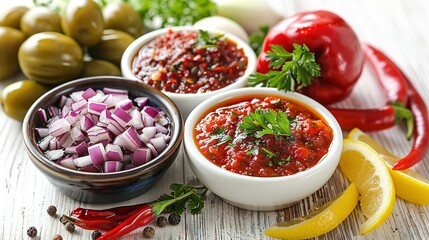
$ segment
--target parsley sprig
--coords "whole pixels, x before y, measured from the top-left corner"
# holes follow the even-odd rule
[[[208,31],[202,30],[200,29],[198,33],[196,41],[194,45],[195,47],[204,48],[217,48],[218,46],[216,43],[224,38],[224,34],[214,35],[210,34]]]
[[[257,109],[251,113],[247,116],[243,118],[241,123],[239,126],[245,134],[252,134],[256,133],[256,136],[259,138],[266,134],[272,134],[278,136],[291,136],[292,134],[290,128],[290,122],[286,113],[281,110],[277,111],[277,112],[271,109]]]
[[[217,139],[218,141],[217,145],[220,145],[228,141],[232,140],[231,136],[225,134],[225,128],[223,127],[219,128],[215,128],[212,134],[210,135],[211,139]]]
[[[185,211],[187,206],[192,214],[199,214],[204,206],[204,201],[203,197],[207,191],[207,188],[203,186],[201,187],[195,187],[188,185],[175,183],[170,185],[171,194],[164,194],[159,197],[158,201],[152,204],[153,213],[157,216],[161,214],[164,211],[171,213],[175,213],[180,214]]]
[[[294,44],[294,49],[292,53],[288,52],[281,45],[271,45],[271,51],[267,51],[267,58],[269,61],[269,68],[280,69],[279,71],[273,70],[265,74],[259,73],[252,74],[249,78],[249,86],[256,86],[260,84],[264,87],[274,87],[280,90],[287,91],[295,91],[296,88],[300,88],[308,86],[314,78],[320,76],[320,66],[315,60],[314,53],[310,52],[309,48],[305,45]]]

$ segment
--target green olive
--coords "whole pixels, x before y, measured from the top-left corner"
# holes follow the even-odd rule
[[[40,32],[62,32],[61,25],[61,19],[58,13],[45,7],[34,7],[26,12],[22,17],[20,24],[20,27],[26,36],[30,36]]]
[[[127,33],[118,30],[108,29],[103,31],[103,34],[100,42],[96,45],[88,49],[90,56],[95,59],[100,59],[109,61],[119,66],[120,64],[122,55],[126,49],[134,40],[132,36]]]
[[[99,5],[92,0],[73,0],[68,3],[63,14],[61,23],[64,33],[76,40],[80,45],[87,47],[93,46],[99,42],[101,38],[102,32],[104,28],[104,22],[101,7],[100,9]]]
[[[20,31],[16,29],[8,27],[0,27],[0,80],[8,78],[12,76],[17,72],[19,68],[18,61],[18,56],[17,58],[19,47],[23,43],[25,39],[25,35]]]
[[[71,38],[63,34],[54,32],[45,32],[41,33],[38,33],[28,38],[21,46],[18,53],[18,58],[20,66],[24,74],[29,78],[45,84],[59,84],[73,79],[78,76],[82,68],[83,62],[83,51],[79,45]]]
[[[8,9],[0,14],[0,26],[5,26],[17,29],[19,30],[20,28],[20,22],[22,17],[29,9],[28,7],[24,6],[19,6]]]
[[[21,81],[15,82],[8,85],[2,90],[1,97],[1,106],[4,112],[10,117],[18,121],[22,121],[26,113],[33,103],[41,96],[49,90],[49,88],[35,81],[31,80],[23,80]]]
[[[105,29],[114,29],[124,31],[137,38],[141,35],[143,31],[143,27],[142,20],[138,13],[129,5],[125,3],[112,2],[106,6],[103,10],[103,14],[105,23]]]
[[[121,72],[119,68],[117,66],[110,62],[103,60],[91,60],[93,61],[86,62],[84,63],[83,68],[81,73],[81,77],[102,76],[121,76]]]

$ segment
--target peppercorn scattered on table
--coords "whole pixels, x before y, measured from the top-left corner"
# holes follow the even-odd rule
[[[30,161],[26,154],[21,131],[21,123],[7,116],[5,112],[0,109],[0,160],[2,165],[0,172],[0,239],[55,239],[79,239],[90,239],[100,233],[61,224],[60,218],[63,214],[68,215],[74,208],[104,209],[153,201],[163,194],[169,192],[170,183],[183,183],[198,186],[198,181],[187,164],[184,156],[180,155],[162,179],[153,189],[143,195],[128,201],[111,204],[88,204],[71,199],[52,186]],[[402,0],[369,0],[355,1],[267,0],[274,8],[285,16],[304,11],[323,9],[334,12],[348,22],[361,41],[375,46],[393,60],[403,71],[420,94],[424,102],[429,106],[429,83],[426,79],[429,74],[429,69],[426,64],[429,57],[429,35],[426,30],[426,24],[429,20],[429,2],[424,0],[415,0],[412,5]],[[258,212],[239,209],[223,201],[209,191],[200,215],[195,215],[185,212],[175,224],[169,223],[168,214],[163,215],[164,219],[156,220],[145,226],[131,232],[120,239],[140,239],[151,236],[156,239],[272,239],[263,232],[276,224],[289,221],[295,218],[303,219],[343,193],[352,183],[338,168],[331,179],[317,192],[289,207],[278,211]],[[359,203],[345,219],[330,231],[314,239],[429,239],[429,205],[425,205],[426,201],[413,201],[419,204],[408,202],[402,198],[412,199],[419,194],[407,191],[403,193],[397,188],[393,211],[384,222],[373,230],[361,235],[359,226],[367,220]],[[331,106],[339,109],[356,108],[376,108],[384,105],[386,101],[384,94],[370,67],[367,63],[359,80],[350,96],[343,101]],[[412,147],[412,140],[406,141],[406,128],[404,124],[386,130],[374,132],[364,132],[394,156],[406,156]],[[421,178],[429,179],[429,153],[426,153],[421,161],[411,168]],[[401,184],[411,183],[420,184],[416,191],[427,191],[427,180],[415,180],[400,172],[391,178],[401,189],[409,189],[395,182],[400,175],[408,177]],[[30,0],[12,1],[0,0],[0,11],[21,3],[32,5]],[[0,82],[1,89],[9,84],[26,78],[21,72]],[[349,138],[367,135],[356,131]],[[286,224],[275,226],[291,226]]]

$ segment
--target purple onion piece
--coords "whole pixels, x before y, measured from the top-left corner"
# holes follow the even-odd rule
[[[38,114],[38,116],[40,120],[42,123],[46,123],[48,121],[48,117],[45,110],[41,108],[39,108],[37,112]]]
[[[158,153],[162,152],[166,147],[167,146],[166,143],[165,138],[162,136],[158,137],[156,137],[149,140],[150,143],[154,146]]]
[[[73,111],[83,113],[87,111],[87,106],[88,102],[84,99],[83,98],[77,102],[75,102],[71,104],[71,108]]]
[[[112,114],[112,118],[117,122],[123,127],[126,127],[128,124],[132,119],[131,115],[127,113],[127,112],[120,108],[116,108],[113,112]]]
[[[144,107],[143,107],[142,111],[146,113],[154,119],[156,119],[158,115],[160,112],[161,111],[151,106],[146,106]]]
[[[148,148],[138,148],[140,149],[136,149],[131,156],[132,163],[136,166],[139,166],[144,164],[150,161],[151,159],[151,150]]]
[[[99,143],[94,145],[93,145],[88,148],[88,152],[93,165],[96,166],[102,165],[106,160],[106,153],[103,144]]]
[[[96,95],[96,92],[91,88],[86,89],[82,94],[82,97],[86,100],[87,100],[92,97]]]
[[[58,163],[58,164],[62,166],[70,169],[77,170],[76,166],[74,164],[74,158],[72,157],[67,157],[62,159],[56,162]]]
[[[123,165],[123,163],[119,161],[106,161],[104,164],[103,168],[106,173],[112,172],[116,172],[120,171]]]
[[[146,145],[150,150],[152,154],[153,157],[155,157],[159,155],[158,151],[156,149],[151,143],[146,143]]]
[[[107,144],[106,149],[106,156],[108,161],[123,161],[124,158],[122,150],[120,147],[120,146],[112,144]]]
[[[110,141],[110,136],[107,130],[104,128],[97,126],[92,126],[87,132],[88,137],[90,141],[90,143],[99,143],[103,141]]]
[[[46,152],[45,153],[46,157],[51,160],[54,161],[55,161],[61,158],[64,154],[64,150],[62,149],[58,149],[54,150],[50,150]]]
[[[75,149],[75,153],[79,156],[83,156],[88,155],[88,147],[86,142],[84,141],[83,141],[77,145]]]
[[[147,97],[138,97],[134,99],[134,101],[140,109],[141,109],[147,105],[149,98]]]
[[[130,99],[126,98],[127,99],[124,99],[120,101],[115,104],[115,108],[120,108],[127,112],[131,110],[133,107],[134,106],[132,101]]]
[[[35,132],[36,132],[39,138],[43,138],[49,135],[49,128],[35,128]]]
[[[67,119],[61,118],[52,123],[49,127],[49,134],[55,137],[65,133],[69,131],[71,126],[70,127],[70,123],[66,120]]]
[[[75,103],[85,99],[82,97],[84,96],[82,96],[84,92],[85,91],[79,90],[81,91],[76,91],[70,94],[69,96]]]
[[[89,102],[88,105],[88,112],[96,115],[100,115],[103,111],[107,109],[107,105],[104,103],[93,102]]]

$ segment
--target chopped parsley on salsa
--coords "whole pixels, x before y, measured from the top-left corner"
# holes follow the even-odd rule
[[[218,106],[208,113],[199,121],[194,130],[195,141],[200,151],[205,157],[218,166],[235,173],[245,175],[263,177],[270,177],[291,175],[310,168],[319,162],[328,151],[333,138],[333,131],[319,115],[302,105],[284,98],[270,96],[272,97],[254,97],[242,98],[225,106]]]

